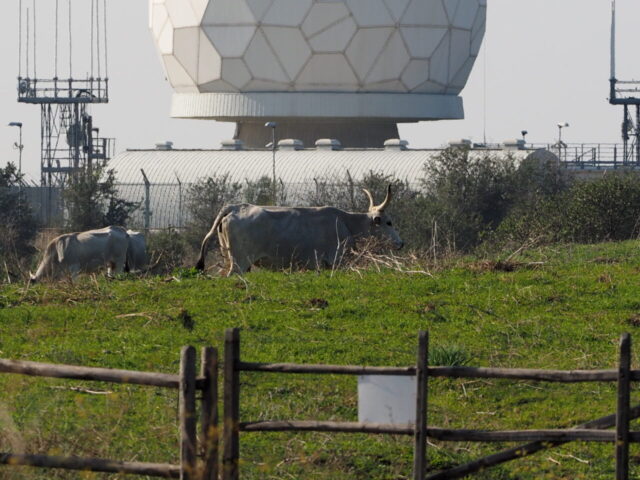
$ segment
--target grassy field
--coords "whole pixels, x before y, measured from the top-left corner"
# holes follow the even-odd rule
[[[16,285],[0,287],[0,357],[14,359],[177,373],[181,345],[222,347],[225,328],[241,327],[243,360],[402,366],[415,363],[418,330],[428,328],[436,360],[455,354],[475,366],[575,369],[615,368],[619,335],[627,330],[640,342],[640,319],[640,246],[637,241],[593,246],[563,246],[524,253],[511,268],[496,268],[495,262],[466,259],[423,275],[388,271],[277,273],[261,271],[240,278],[128,278],[112,281],[87,278],[75,285],[40,285],[28,290]],[[141,387],[42,379],[0,374],[0,451],[86,455],[129,460],[178,463],[177,392]],[[525,382],[431,379],[429,396],[429,424],[442,427],[499,429],[566,428],[615,411],[615,385],[595,384],[565,385]],[[337,434],[253,434],[241,434],[242,479],[405,479],[411,476],[412,446],[411,438]],[[357,381],[352,377],[242,374],[241,420],[307,419],[357,421]],[[614,445],[570,444],[484,472],[477,479],[610,479],[614,471]],[[511,445],[435,442],[428,451],[432,471],[464,462]],[[0,479],[113,478],[117,476],[0,467]],[[640,450],[632,446],[632,471],[640,476]],[[111,392],[103,395],[85,394],[74,387]]]

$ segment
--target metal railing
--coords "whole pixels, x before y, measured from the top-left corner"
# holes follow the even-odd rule
[[[24,103],[34,103],[38,104],[47,103],[108,103],[109,96],[108,91],[108,86],[109,82],[108,78],[66,79],[41,79],[26,77],[18,77],[18,101]]]
[[[634,147],[628,146],[626,152],[623,144],[605,143],[596,143],[566,144],[563,142],[560,144],[556,143],[550,144],[527,144],[527,148],[536,149],[544,149],[557,155],[561,162],[569,168],[588,169],[607,169],[628,168],[635,167],[640,168],[640,163],[637,162],[637,153]]]

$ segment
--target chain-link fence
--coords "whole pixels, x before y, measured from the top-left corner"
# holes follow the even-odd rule
[[[425,167],[441,154],[443,150],[406,150],[402,148],[378,149],[323,150],[319,149],[289,150],[278,150],[274,158],[269,150],[134,150],[123,152],[110,161],[109,167],[115,170],[120,194],[125,200],[137,203],[139,207],[133,215],[132,223],[136,228],[159,229],[171,227],[184,228],[192,222],[190,203],[193,199],[193,186],[206,179],[224,180],[226,191],[219,196],[219,201],[306,206],[331,205],[352,210],[366,207],[365,199],[359,189],[364,179],[375,177],[401,183],[409,190],[419,191],[426,171]],[[480,157],[488,155],[510,156],[520,162],[536,152],[529,150],[503,150],[471,150],[470,155]],[[273,171],[275,167],[277,181],[274,192]],[[216,212],[210,212],[212,221]]]

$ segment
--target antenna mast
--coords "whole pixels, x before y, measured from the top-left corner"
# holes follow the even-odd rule
[[[640,165],[640,99],[637,95],[640,91],[640,81],[632,80],[622,81],[617,79],[616,72],[616,1],[612,0],[611,9],[612,9],[611,32],[611,62],[609,102],[613,105],[622,105],[624,109],[622,127],[623,151],[623,164],[631,164]],[[630,113],[630,107],[636,107],[636,115],[635,122]],[[633,136],[633,142],[629,143]]]
[[[616,76],[616,61],[615,57],[616,53],[616,9],[615,0],[612,0],[611,9],[612,7],[611,32],[611,47],[610,58],[611,62],[610,73],[610,80],[613,86],[615,86]],[[615,88],[612,92],[612,98],[615,97]]]
[[[103,45],[106,51],[106,30],[94,33],[94,26],[99,24],[101,15],[106,15],[106,1],[103,11],[94,7],[99,0],[91,0],[91,17],[87,14],[85,19],[86,0],[65,2],[68,12],[64,11],[63,2],[40,2],[38,15],[47,22],[56,22],[48,31],[52,31],[54,36],[48,41],[39,42],[36,49],[36,13],[36,0],[32,0],[30,8],[26,7],[26,39],[20,33],[18,83],[18,102],[39,105],[41,110],[41,186],[63,188],[75,179],[79,173],[109,159],[114,144],[112,139],[98,138],[97,129],[93,127],[92,118],[89,112],[90,105],[109,103],[109,78],[100,74],[99,65],[97,78],[93,70],[94,51],[100,57]],[[85,78],[74,78],[72,69],[73,53],[72,30],[80,28],[91,29],[91,43],[90,47],[91,71]],[[60,32],[68,31],[69,51],[61,53],[68,56],[69,70],[68,78],[59,78]],[[45,49],[40,45],[48,45],[46,55],[37,56],[52,65],[38,65],[38,71],[51,70],[51,76],[38,77],[36,73],[36,51]],[[20,0],[19,5],[20,32],[25,12]],[[76,24],[72,23],[72,11],[74,7],[84,14],[79,16],[75,11],[73,17]],[[32,47],[33,68],[30,72],[29,52]],[[26,74],[22,69],[24,54],[26,62]],[[28,31],[32,19],[33,32]],[[61,9],[68,15],[61,15]],[[26,49],[22,44],[26,40]]]

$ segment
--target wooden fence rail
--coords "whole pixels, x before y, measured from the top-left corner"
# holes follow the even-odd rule
[[[474,367],[428,367],[428,377],[465,378],[483,378],[539,381],[569,383],[594,382],[613,382],[618,380],[618,370],[575,370],[569,371],[534,369],[517,369]],[[280,363],[262,363],[238,362],[237,370],[244,371],[279,373],[315,374],[370,375],[416,376],[416,368],[412,366],[404,367],[380,367],[358,366],[324,365]],[[640,381],[640,370],[632,370],[629,374],[632,381]]]
[[[51,364],[34,362],[0,359],[0,373],[9,373],[54,378],[61,378],[77,380],[98,381],[111,383],[132,384],[178,389],[180,381],[179,375],[101,368]]]
[[[572,441],[607,442],[616,442],[616,432],[597,429],[550,429],[491,431],[468,429],[448,429],[433,427],[426,428],[427,436],[435,440],[463,442],[514,442],[525,441],[532,442],[539,441],[560,442],[564,443]],[[312,421],[263,421],[261,422],[240,422],[240,430],[250,432],[276,432],[289,431],[312,432],[361,433],[403,435],[414,435],[415,431],[414,425],[400,425],[350,422]],[[640,443],[640,432],[633,432],[627,437],[629,443]]]
[[[627,333],[621,337],[618,369],[585,371],[459,367],[429,367],[428,362],[428,332],[420,332],[415,366],[399,367],[344,366],[336,365],[306,365],[283,363],[253,363],[240,361],[240,335],[238,329],[228,329],[225,335],[224,366],[224,399],[223,448],[221,478],[227,480],[239,480],[240,432],[304,431],[410,435],[414,438],[413,480],[448,480],[461,478],[492,466],[572,441],[613,443],[615,447],[616,480],[629,480],[629,444],[640,443],[640,432],[630,432],[630,421],[640,417],[640,405],[630,408],[631,381],[640,380],[640,370],[631,370],[631,338]],[[200,371],[197,375],[196,354],[194,347],[184,347],[181,352],[180,371],[178,375],[19,361],[0,360],[0,372],[47,377],[144,385],[178,390],[180,426],[180,465],[117,461],[105,459],[0,453],[0,464],[133,474],[189,480],[217,480],[219,475],[218,380],[218,356],[215,348],[202,349]],[[569,383],[584,382],[618,382],[617,413],[567,429],[548,429],[495,431],[464,429],[447,429],[428,426],[428,377],[463,378],[488,378]],[[305,374],[390,375],[416,376],[416,424],[400,425],[348,422],[306,421],[280,421],[240,422],[240,375],[242,371]],[[427,476],[427,437],[443,441],[488,442],[530,442],[450,469]],[[201,441],[197,440],[196,393],[201,391]],[[606,431],[613,426],[616,431]]]
[[[216,480],[218,476],[218,439],[219,435],[217,406],[218,400],[217,385],[218,354],[215,348],[203,348],[200,376],[196,377],[196,350],[192,347],[183,347],[181,352],[180,371],[179,375],[90,367],[63,365],[0,359],[0,373],[9,373],[43,377],[106,382],[110,383],[143,385],[179,390],[180,465],[162,464],[139,462],[124,462],[98,458],[65,457],[44,455],[0,453],[0,464],[126,474],[132,474],[166,478],[179,478],[183,480]],[[197,424],[196,411],[196,394],[198,390],[202,391],[201,410],[202,445],[198,448],[196,433]],[[202,457],[202,462],[198,464],[198,456]]]
[[[428,333],[420,332],[416,366],[386,367],[294,364],[290,363],[254,363],[240,361],[240,338],[238,329],[229,329],[225,336],[224,425],[223,435],[225,446],[223,480],[239,480],[240,432],[308,431],[377,434],[410,435],[414,437],[413,480],[448,480],[460,478],[498,464],[532,454],[543,449],[574,441],[611,443],[615,445],[616,480],[629,480],[629,443],[640,443],[640,432],[629,432],[630,420],[640,417],[640,406],[630,408],[630,382],[640,380],[640,370],[631,370],[631,339],[627,333],[621,337],[619,369],[605,370],[558,370],[428,366]],[[462,429],[444,429],[427,425],[427,377],[464,378],[486,378],[571,383],[586,382],[618,382],[618,405],[616,413],[569,429],[548,429],[493,431]],[[416,422],[410,425],[396,425],[348,422],[308,421],[280,421],[240,422],[240,382],[239,375],[241,371],[273,373],[357,375],[386,375],[415,376],[417,385]],[[472,442],[531,442],[427,477],[426,437],[441,441]],[[614,426],[616,431],[604,431]]]

